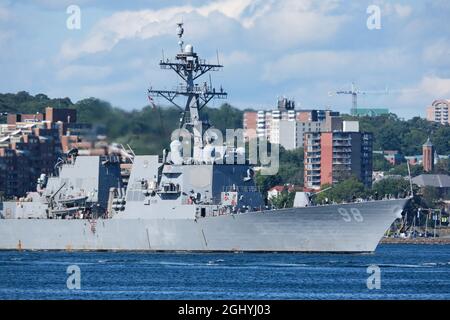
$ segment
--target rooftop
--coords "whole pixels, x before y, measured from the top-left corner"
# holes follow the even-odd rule
[[[433,187],[442,188],[450,188],[450,175],[436,174],[423,174],[413,178],[412,181],[415,184],[421,187],[429,186]]]

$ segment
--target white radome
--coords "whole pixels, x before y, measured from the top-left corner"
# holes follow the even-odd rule
[[[193,45],[189,44],[187,44],[184,49],[184,52],[187,53],[192,54],[193,52]]]

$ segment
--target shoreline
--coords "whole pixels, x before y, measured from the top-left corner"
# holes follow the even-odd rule
[[[438,237],[434,238],[430,237],[428,238],[382,238],[380,242],[380,244],[415,244],[440,245],[450,245],[450,238],[440,238]]]

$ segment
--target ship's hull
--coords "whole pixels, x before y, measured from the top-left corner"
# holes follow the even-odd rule
[[[7,250],[133,250],[156,251],[260,251],[283,252],[371,252],[375,250],[380,240],[395,219],[399,218],[407,200],[386,200],[369,202],[301,208],[297,208],[200,218],[195,220],[191,219],[109,219],[93,221],[85,220],[17,219],[0,219],[0,249]]]

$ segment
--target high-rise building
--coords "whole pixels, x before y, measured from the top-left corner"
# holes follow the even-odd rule
[[[425,172],[429,172],[433,171],[434,165],[434,158],[435,152],[434,147],[429,138],[428,138],[426,142],[423,145],[423,168]]]
[[[243,113],[243,126],[246,140],[250,140],[255,139],[257,136],[258,114],[260,113],[251,111],[251,112],[248,111]]]
[[[288,120],[281,120],[279,128],[279,140],[280,144],[287,150],[293,150],[303,146],[304,138],[304,134],[310,132],[322,132],[326,123],[317,121],[304,122]]]
[[[450,110],[450,100],[437,100],[433,102],[431,106],[427,107],[426,112],[426,117],[428,121],[437,122],[443,124],[450,124],[449,112]]]
[[[348,178],[352,176],[356,177],[367,186],[371,186],[372,180],[372,142],[373,138],[371,133],[356,132],[348,131],[336,131],[332,132],[326,132],[306,133],[304,141],[304,150],[305,154],[304,159],[304,183],[306,189],[316,190],[321,188],[324,185],[330,185]],[[355,125],[346,126],[351,128]]]
[[[295,110],[295,106],[294,102],[283,98],[278,101],[278,109],[266,111],[261,110],[257,111],[245,112],[243,118],[243,125],[246,141],[259,137],[267,139],[270,143],[279,144],[289,151],[303,146],[303,134],[307,132],[314,132],[342,130],[342,119],[339,115],[339,112],[335,112],[330,110]]]

